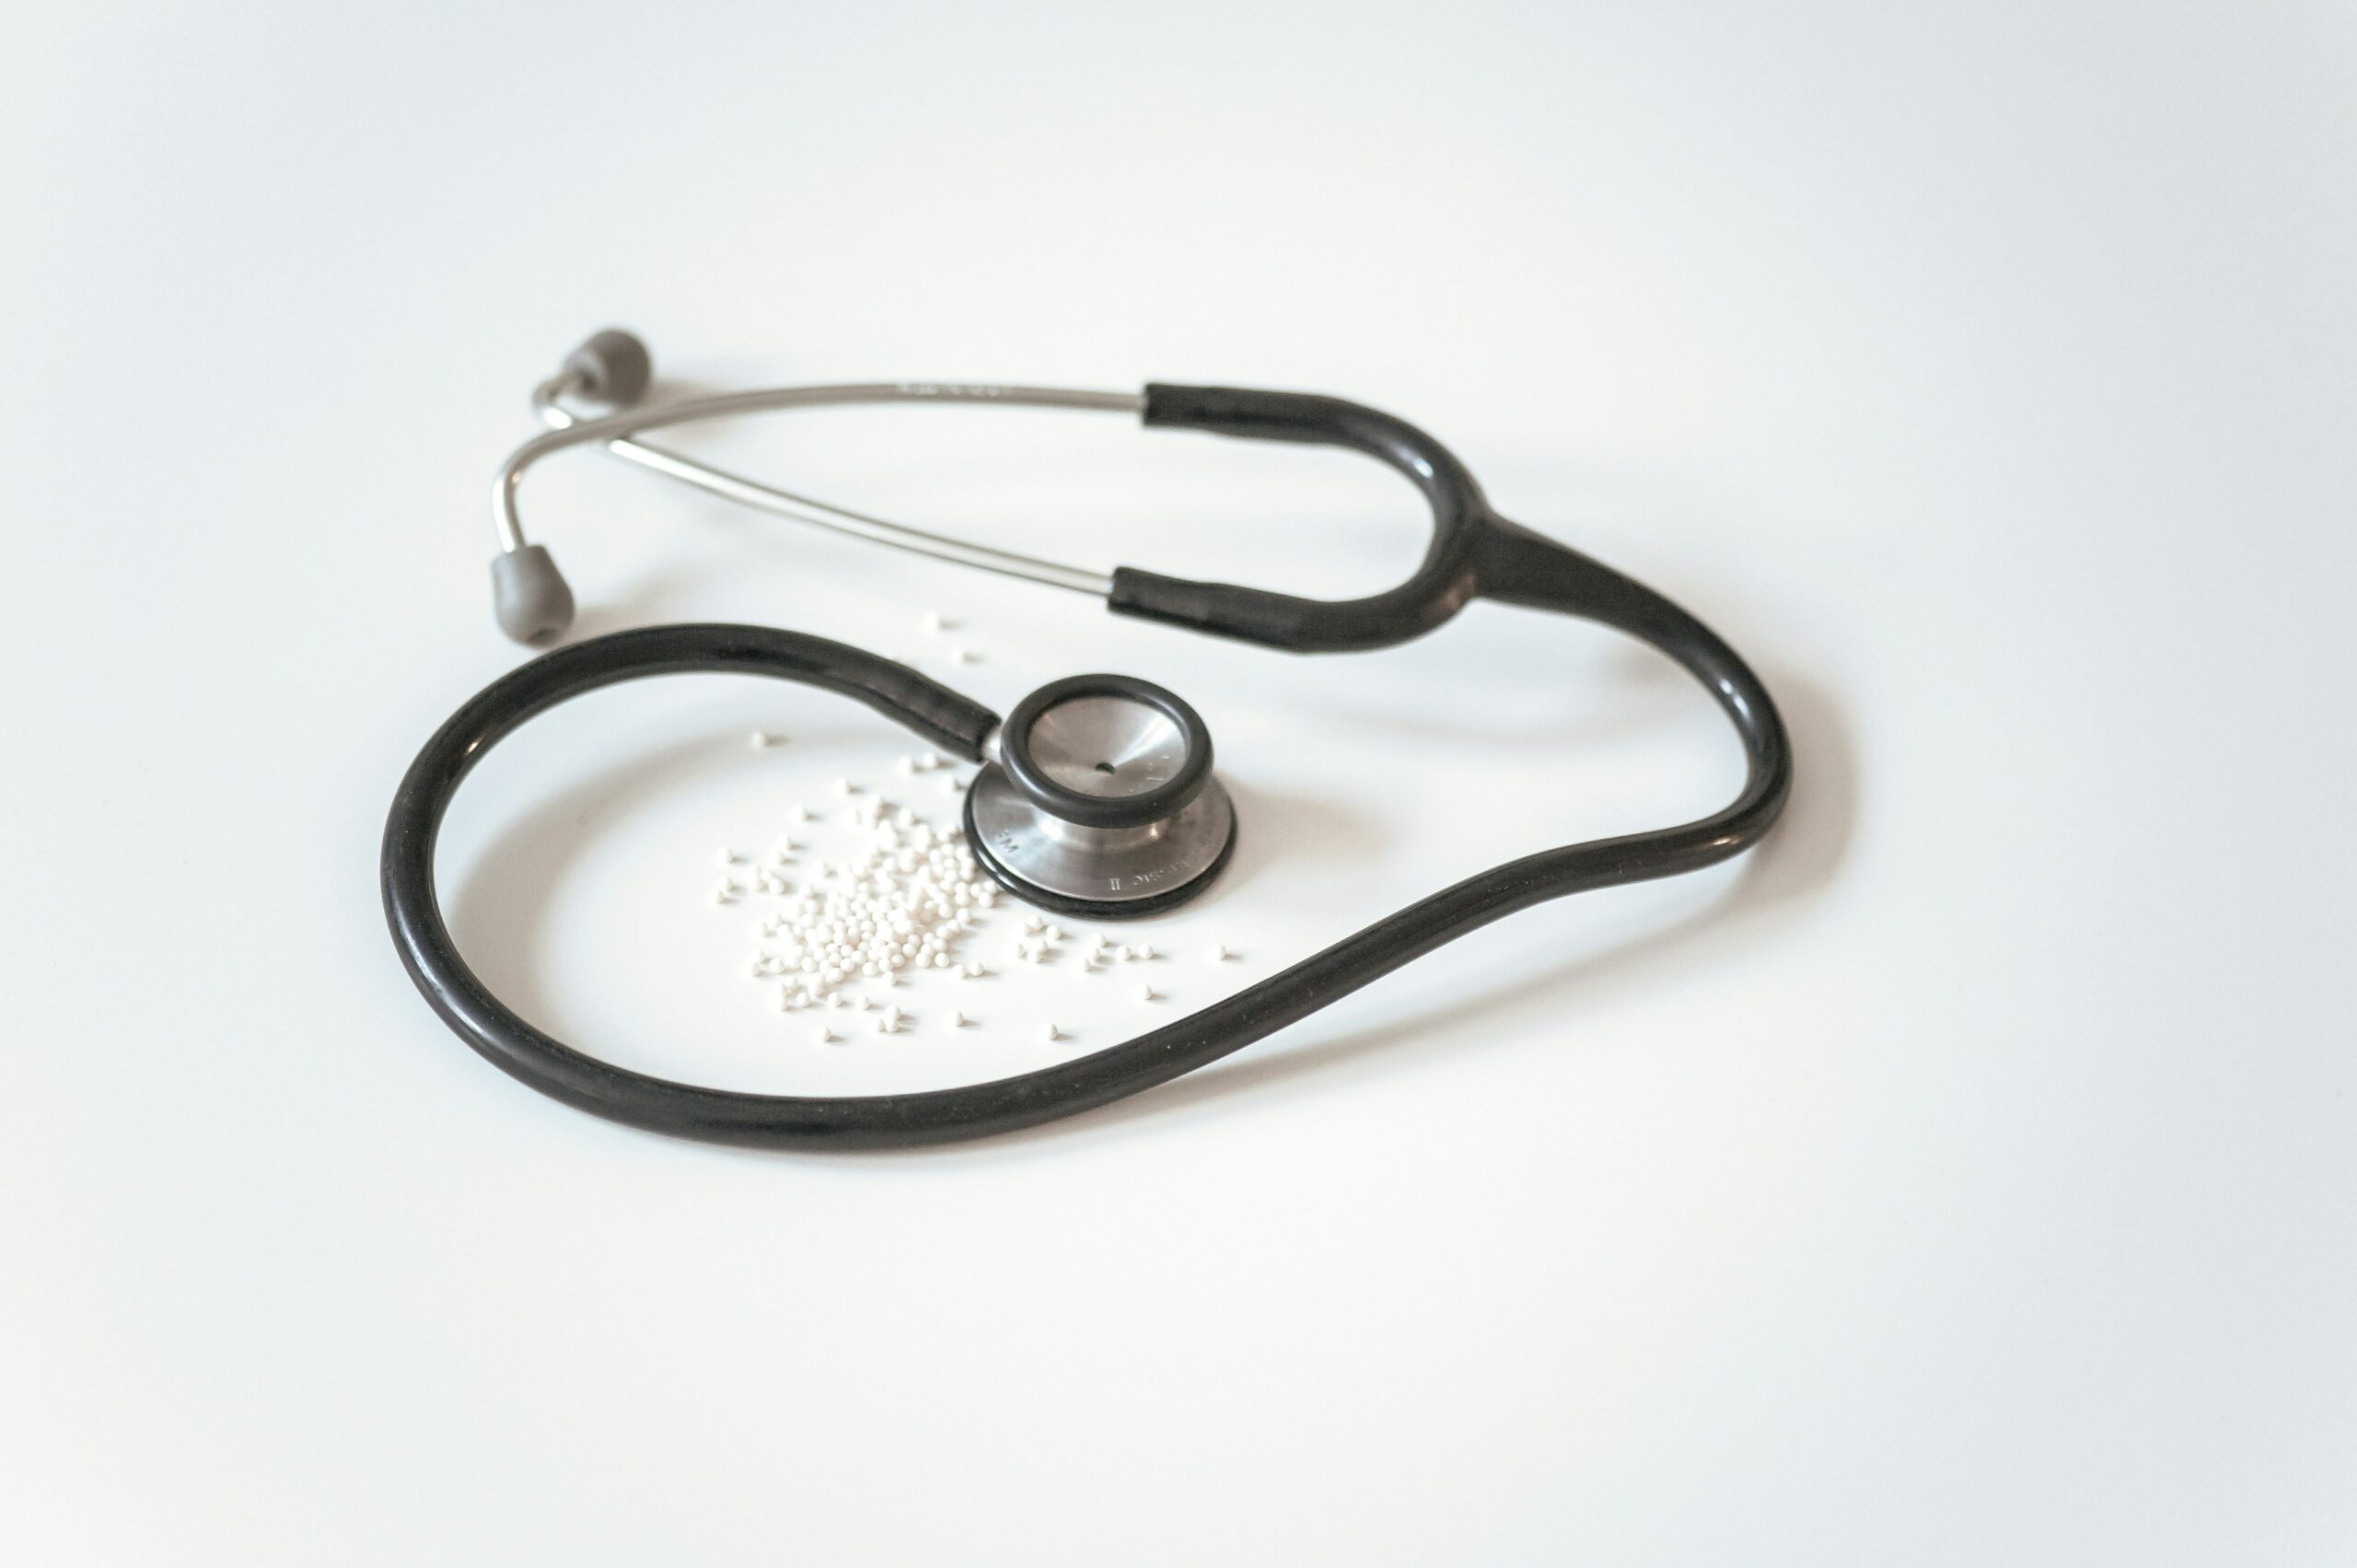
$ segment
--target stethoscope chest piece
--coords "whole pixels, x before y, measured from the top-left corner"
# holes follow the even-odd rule
[[[1207,889],[1230,856],[1237,830],[1233,802],[1212,771],[1213,749],[1209,732],[1193,708],[1160,686],[1118,675],[1082,675],[1053,682],[1018,703],[999,731],[998,756],[974,778],[964,811],[968,838],[981,866],[1026,902],[1078,918],[1114,919],[1148,915],[1176,907]]]

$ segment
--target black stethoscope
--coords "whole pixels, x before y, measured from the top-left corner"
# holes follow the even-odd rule
[[[1000,715],[907,667],[842,643],[768,627],[710,623],[659,626],[600,636],[543,654],[493,682],[453,714],[424,746],[395,793],[381,849],[381,892],[395,947],[422,994],[459,1037],[510,1074],[572,1106],[656,1132],[724,1143],[850,1149],[918,1145],[1009,1132],[1105,1104],[1230,1054],[1484,923],[1548,899],[1701,869],[1748,849],[1772,827],[1790,790],[1790,748],[1774,703],[1750,668],[1708,627],[1652,589],[1494,513],[1466,468],[1436,440],[1393,416],[1329,396],[1151,384],[1140,395],[932,382],[774,389],[640,408],[652,364],[637,338],[608,331],[586,342],[534,396],[549,430],[509,456],[493,491],[502,551],[492,567],[498,621],[519,642],[548,641],[570,625],[574,601],[544,547],[525,542],[515,505],[520,477],[542,455],[588,442],[732,501],[945,559],[1103,597],[1112,610],[1294,652],[1356,651],[1399,644],[1432,630],[1477,597],[1584,617],[1658,647],[1708,688],[1740,735],[1748,764],[1744,788],[1724,809],[1680,826],[1543,851],[1483,871],[1383,918],[1283,971],[1125,1043],[1007,1079],[919,1093],[853,1097],[774,1096],[691,1086],[619,1068],[575,1050],[526,1022],[491,993],[459,956],[438,905],[432,867],[441,819],[459,785],[490,749],[539,713],[599,687],[666,673],[735,672],[794,680],[851,696],[981,769],[966,796],[966,840],[988,875],[1024,901],[1082,918],[1144,915],[1175,907],[1211,885],[1235,844],[1236,809],[1213,771],[1213,744],[1200,715],[1170,691],[1125,677],[1086,674],[1049,684]],[[1134,412],[1149,425],[1354,448],[1384,460],[1417,484],[1433,508],[1434,534],[1420,567],[1396,588],[1355,600],[1326,601],[1120,567],[1108,576],[957,540],[783,492],[635,439],[645,431],[742,412],[901,401]],[[620,411],[584,420],[563,406],[568,397]]]

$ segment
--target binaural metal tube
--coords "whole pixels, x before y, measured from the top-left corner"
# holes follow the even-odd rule
[[[552,430],[517,448],[502,467],[494,487],[493,517],[504,553],[526,548],[516,501],[522,476],[539,458],[571,446],[601,441],[613,454],[714,494],[754,509],[947,562],[1103,598],[1111,592],[1110,575],[978,544],[836,506],[757,482],[633,437],[645,430],[742,413],[900,401],[951,402],[1140,413],[1145,400],[1138,393],[953,383],[875,383],[772,389],[626,410],[610,416],[583,421],[556,401],[581,384],[577,372],[543,381],[533,392],[533,405]]]

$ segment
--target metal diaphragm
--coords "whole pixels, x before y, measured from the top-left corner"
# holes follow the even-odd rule
[[[1171,691],[1135,678],[1102,674],[1070,677],[1041,688],[1018,703],[1000,729],[999,757],[974,778],[964,810],[968,839],[983,868],[1017,897],[1050,911],[1082,918],[1132,918],[1171,909],[1206,889],[1234,849],[1237,823],[1231,797],[1212,772],[1213,742],[1199,714]]]

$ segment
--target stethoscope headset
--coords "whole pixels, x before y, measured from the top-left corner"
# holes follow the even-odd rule
[[[436,900],[434,853],[445,810],[466,775],[497,742],[552,705],[618,682],[681,672],[739,672],[802,682],[854,699],[981,769],[966,796],[966,838],[984,870],[1019,900],[1080,919],[1145,915],[1176,907],[1211,885],[1236,842],[1236,809],[1212,770],[1213,742],[1196,711],[1164,689],[1117,675],[1082,675],[1048,684],[1001,716],[904,665],[838,642],[771,627],[713,623],[663,625],[598,636],[545,653],[491,683],[429,738],[395,793],[383,841],[380,885],[390,932],[407,970],[431,1006],[463,1040],[505,1072],[566,1104],[647,1130],[727,1144],[842,1149],[909,1146],[1002,1133],[1107,1104],[1238,1051],[1469,931],[1534,904],[1581,891],[1692,872],[1745,852],[1771,828],[1790,789],[1790,748],[1774,703],[1751,668],[1710,629],[1655,590],[1496,514],[1466,468],[1438,441],[1392,415],[1329,396],[1153,384],[1138,394],[966,384],[888,383],[782,388],[637,407],[652,378],[647,349],[628,332],[595,334],[533,396],[548,430],[511,453],[494,483],[496,617],[505,632],[525,644],[552,641],[571,625],[574,600],[545,547],[526,542],[516,506],[520,479],[541,457],[590,443],[730,501],[953,562],[1102,597],[1113,611],[1300,654],[1391,646],[1433,630],[1478,597],[1584,618],[1615,628],[1666,653],[1709,690],[1737,731],[1748,761],[1744,787],[1724,809],[1678,826],[1542,851],[1488,869],[1386,916],[1321,951],[1180,1019],[1109,1048],[1001,1080],[923,1092],[852,1097],[777,1096],[696,1086],[617,1067],[573,1049],[521,1018],[490,992],[459,955]],[[1433,537],[1419,568],[1396,588],[1334,602],[1119,567],[1108,576],[951,539],[780,491],[637,439],[644,432],[737,414],[892,401],[1132,412],[1146,425],[1351,448],[1385,461],[1420,488],[1433,511]],[[580,418],[565,401],[612,411]]]

